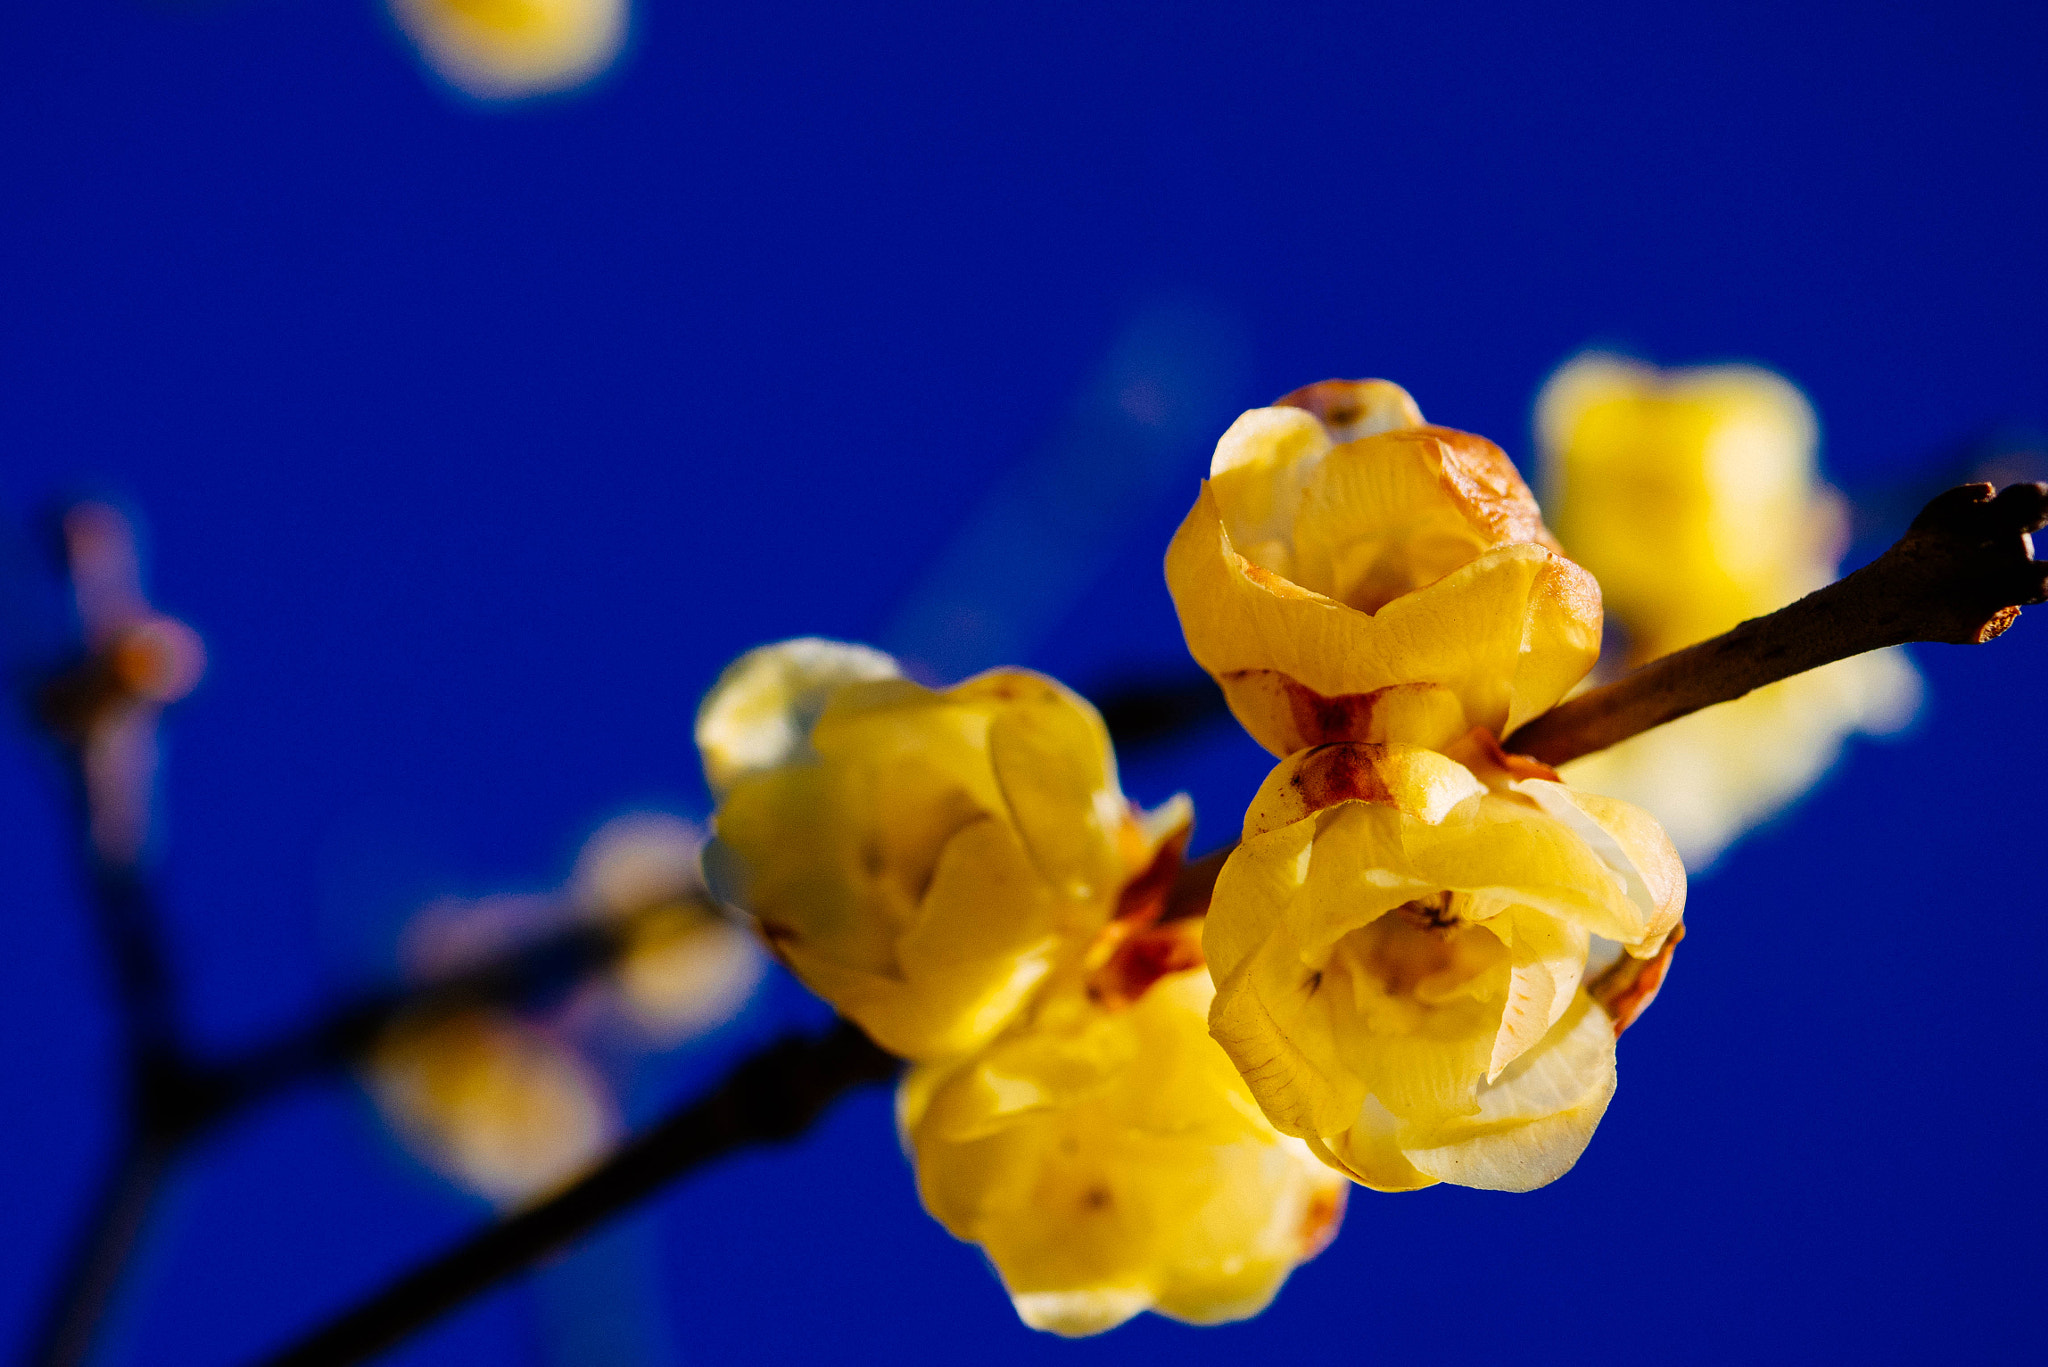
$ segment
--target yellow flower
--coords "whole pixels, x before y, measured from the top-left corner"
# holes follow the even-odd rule
[[[1251,803],[1241,843],[1218,877],[1203,943],[1218,986],[1210,1026],[1274,1124],[1365,1185],[1387,1191],[1441,1182],[1522,1191],[1553,1181],[1578,1159],[1615,1088],[1614,1037],[1661,975],[1660,955],[1684,908],[1684,871],[1656,824],[1638,809],[1543,778],[1541,766],[1480,747],[1470,757],[1488,779],[1448,757],[1416,746],[1339,743],[1301,752],[1279,765]],[[1625,972],[1635,990],[1616,1020],[1585,990],[1589,953],[1618,946],[1659,973]]]
[[[508,1014],[477,1009],[401,1021],[386,1032],[373,1051],[367,1066],[368,1087],[392,1125],[426,1161],[468,1188],[500,1204],[515,1204],[564,1184],[603,1155],[617,1127],[608,1089],[579,1054],[546,1032],[527,1026]]]
[[[892,1051],[913,1059],[961,1053],[993,1038],[1055,969],[1076,959],[1109,920],[1127,877],[1147,864],[1165,828],[1186,823],[1184,803],[1150,827],[1141,825],[1121,795],[1107,732],[1091,706],[1054,681],[1025,671],[996,670],[940,692],[897,677],[889,657],[860,647],[803,639],[755,650],[727,669],[700,709],[697,736],[718,808],[706,869],[721,897],[753,914],[772,949],[813,989]]]
[[[1842,499],[1816,476],[1814,415],[1797,388],[1768,371],[1738,365],[1669,372],[1614,358],[1589,354],[1566,365],[1549,381],[1538,403],[1538,427],[1554,520],[1570,552],[1599,578],[1609,615],[1628,641],[1627,666],[1647,662],[1776,609],[1836,578],[1843,524]],[[1848,733],[1894,730],[1909,718],[1917,701],[1918,679],[1901,651],[1885,651],[1844,660],[1677,721],[1566,767],[1572,782],[1624,795],[1655,812],[1689,862],[1701,867],[1738,835],[1800,794],[1832,763]]]
[[[1190,651],[1221,684],[1237,717],[1276,756],[1329,740],[1401,741],[1442,747],[1480,725],[1500,736],[1551,706],[1585,674],[1599,654],[1600,594],[1592,578],[1556,551],[1525,485],[1501,450],[1479,437],[1426,425],[1406,393],[1384,381],[1331,381],[1241,416],[1217,445],[1208,482],[1167,552],[1166,573]]]
[[[388,0],[394,20],[418,46],[424,59],[450,84],[478,98],[513,98],[570,88],[592,78],[616,57],[626,34],[629,0]]]
[[[1206,971],[1196,968],[1166,975],[1126,1007],[1104,1006],[1068,979],[1044,994],[1029,1017],[970,1060],[917,1066],[899,1094],[899,1116],[925,1205],[955,1236],[983,1246],[1027,1325],[1069,1335],[1100,1333],[1145,1310],[1201,1325],[1241,1319],[1263,1310],[1296,1265],[1321,1250],[1341,1218],[1346,1187],[1299,1142],[1275,1132],[1203,1025],[1212,990]]]

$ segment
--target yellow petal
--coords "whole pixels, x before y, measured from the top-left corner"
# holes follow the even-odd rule
[[[1549,544],[1535,502],[1504,453],[1481,438],[1443,428],[1419,427],[1393,430],[1335,448],[1322,458],[1304,487],[1292,532],[1294,582],[1370,614],[1400,595],[1433,582],[1496,546],[1513,543]]]
[[[1104,895],[1123,871],[1115,836],[1127,814],[1118,786],[1108,732],[1092,706],[1053,680],[1020,670],[1005,670],[983,675],[952,690],[949,696],[966,706],[986,698],[1000,705],[991,718],[988,739],[990,761],[1013,823],[1042,876],[1066,896],[1080,901]]]
[[[893,658],[867,647],[815,638],[800,638],[750,650],[725,669],[700,705],[695,732],[711,790],[717,796],[745,775],[795,761],[807,750],[810,731],[831,695],[845,683],[899,676]]]
[[[957,1236],[983,1246],[1028,1325],[1070,1335],[1099,1332],[1145,1309],[1202,1324],[1240,1318],[1262,1309],[1294,1266],[1322,1246],[1342,1208],[1341,1182],[1298,1142],[1279,1135],[1261,1118],[1242,1081],[1202,1030],[1210,989],[1206,973],[1196,970],[1164,978],[1129,1008],[1105,1012],[1067,985],[1050,992],[983,1055],[947,1067],[914,1069],[899,1107],[926,1207]],[[1025,1082],[1033,1095],[1020,1107],[1002,1092]]]
[[[1529,1191],[1555,1180],[1574,1164],[1587,1145],[1615,1090],[1614,1037],[1607,1017],[1582,995],[1539,1047],[1524,1055],[1497,1081],[1480,1088],[1478,1114],[1442,1127],[1436,1134],[1404,1135],[1404,1149],[1417,1168],[1444,1181],[1487,1190]]]
[[[1585,929],[1535,911],[1521,910],[1499,919],[1509,924],[1501,928],[1509,935],[1511,970],[1507,998],[1486,1070],[1488,1083],[1497,1082],[1502,1071],[1538,1043],[1573,1003],[1586,966],[1590,937]]]
[[[1628,897],[1641,912],[1641,926],[1632,936],[1614,936],[1638,954],[1651,954],[1683,914],[1687,885],[1684,867],[1668,837],[1649,814],[1628,803],[1548,780],[1530,779],[1511,784],[1514,790],[1532,797],[1545,812],[1570,827],[1611,868],[1623,878]]]

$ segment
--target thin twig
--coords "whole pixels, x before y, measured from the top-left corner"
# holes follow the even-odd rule
[[[169,1136],[138,1134],[125,1143],[123,1153],[104,1180],[98,1201],[27,1360],[39,1367],[75,1367],[89,1359],[98,1328],[111,1307],[133,1249],[139,1241],[163,1179],[175,1154],[177,1142]]]
[[[678,1109],[560,1194],[508,1218],[406,1274],[266,1362],[266,1367],[336,1367],[361,1362],[392,1346],[505,1277],[562,1248],[682,1175],[746,1145],[791,1139],[804,1131],[837,1097],[858,1086],[890,1079],[901,1064],[847,1022],[821,1037],[782,1039],[745,1060],[713,1092]]]
[[[2048,484],[2016,484],[1995,495],[1987,483],[1953,487],[1927,504],[1903,537],[1873,563],[1775,613],[1743,623],[1727,633],[1647,664],[1625,678],[1563,703],[1510,735],[1504,748],[1557,766],[1703,708],[1811,669],[1869,651],[1910,642],[1981,644],[1998,636],[2018,618],[2020,606],[2048,601],[2048,563],[2033,560],[2030,534],[2048,524]]]

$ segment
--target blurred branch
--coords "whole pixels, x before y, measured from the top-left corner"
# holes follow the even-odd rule
[[[801,1134],[841,1095],[857,1087],[893,1078],[901,1062],[874,1045],[857,1027],[843,1021],[823,1037],[782,1039],[744,1060],[713,1092],[679,1108],[561,1193],[504,1220],[412,1270],[266,1362],[266,1367],[334,1367],[363,1361],[392,1346],[498,1282],[567,1245],[674,1180],[718,1158],[752,1144],[787,1140]]]
[[[2048,524],[2048,484],[2022,483],[1995,494],[1989,484],[1961,485],[1930,500],[1900,540],[1874,562],[1774,613],[1742,623],[1727,633],[1652,662],[1612,684],[1583,693],[1520,728],[1504,742],[1506,749],[1557,765],[1601,749],[1715,703],[1733,700],[1759,687],[1867,651],[1913,642],[1980,644],[1998,637],[2018,619],[2020,606],[2048,601],[2048,565],[2033,558],[2030,534]]]
[[[1222,690],[1207,674],[1193,673],[1181,676],[1127,683],[1102,690],[1093,700],[1119,752],[1167,740],[1198,725],[1230,715]]]

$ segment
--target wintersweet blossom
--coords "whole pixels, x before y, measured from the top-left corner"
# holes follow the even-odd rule
[[[583,914],[615,925],[622,944],[606,980],[617,994],[617,1006],[653,1044],[670,1046],[724,1024],[739,1013],[760,981],[766,963],[752,934],[720,908],[703,883],[700,861],[704,837],[696,826],[668,814],[647,812],[618,817],[596,831],[580,853],[571,885],[573,902]]]
[[[1051,679],[1021,670],[996,670],[939,692],[901,678],[889,657],[863,647],[801,639],[749,652],[723,674],[700,708],[696,735],[718,806],[706,868],[721,897],[752,914],[773,951],[812,988],[891,1051],[913,1060],[962,1053],[992,1039],[1056,970],[1077,960],[1110,919],[1128,877],[1147,866],[1168,830],[1187,824],[1184,803],[1143,821],[1122,797],[1107,733],[1093,707]]]
[[[1655,822],[1637,808],[1567,787],[1531,761],[1510,759],[1482,742],[1464,750],[1472,766],[1415,745],[1339,743],[1299,752],[1274,769],[1247,812],[1242,840],[1216,882],[1203,944],[1218,987],[1210,1025],[1275,1126],[1306,1141],[1325,1161],[1371,1188],[1400,1191],[1441,1182],[1499,1190],[1528,1190],[1556,1179],[1579,1158],[1615,1089],[1615,1037],[1657,981],[1647,974],[1614,1018],[1587,992],[1589,955],[1621,952],[1657,966],[1684,908],[1685,872]]]
[[[548,1031],[526,1023],[509,1013],[479,1008],[404,1020],[386,1032],[366,1063],[368,1089],[392,1125],[425,1160],[463,1186],[500,1204],[518,1204],[565,1183],[604,1154],[618,1127],[608,1086],[577,1050]]]
[[[1174,538],[1165,562],[1168,581],[1191,653],[1221,684],[1236,715],[1263,746],[1283,757],[1311,744],[1340,739],[1448,745],[1477,725],[1501,735],[1556,703],[1599,656],[1601,597],[1592,577],[1558,552],[1525,485],[1501,450],[1477,436],[1425,424],[1409,395],[1387,381],[1330,381],[1242,415],[1220,440],[1199,499]]]
[[[1843,500],[1816,475],[1816,422],[1803,394],[1777,374],[1744,365],[1664,372],[1615,357],[1587,355],[1567,364],[1548,382],[1539,401],[1537,429],[1549,486],[1546,501],[1564,544],[1601,582],[1608,614],[1627,641],[1620,667],[1646,662],[1776,609],[1835,579],[1843,540]],[[1833,762],[1847,734],[1895,730],[1909,719],[1918,701],[1918,679],[1902,650],[1859,655],[1763,688],[1737,701],[1702,711],[1567,766],[1571,781],[1628,797],[1656,813],[1689,863],[1702,867],[1733,839],[1799,795]]]
[[[1213,991],[1207,973],[1196,967],[1166,974],[1127,1003],[1070,975],[1041,994],[1031,1011],[990,1046],[966,1059],[917,1066],[899,1093],[899,1119],[926,1208],[957,1237],[983,1246],[1027,1325],[1069,1335],[1100,1333],[1146,1310],[1201,1325],[1241,1319],[1262,1311],[1297,1264],[1321,1250],[1341,1220],[1347,1187],[1298,1140],[1281,1135],[1265,1119],[1230,1061],[1207,1036],[1204,1017]]]
[[[617,56],[626,35],[629,10],[628,0],[388,0],[393,18],[439,75],[463,92],[484,99],[514,98],[570,88],[594,77]]]

